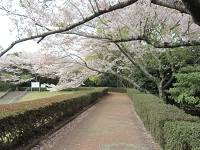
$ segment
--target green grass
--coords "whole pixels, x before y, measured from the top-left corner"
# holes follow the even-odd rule
[[[70,91],[60,92],[49,92],[45,91],[47,92],[31,92],[24,96],[20,101],[21,102],[34,100],[42,98],[53,97],[54,96],[66,94],[70,94],[75,93]]]

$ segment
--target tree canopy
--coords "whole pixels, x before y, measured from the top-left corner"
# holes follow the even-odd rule
[[[175,17],[175,21],[171,20],[171,29],[172,29],[178,26],[182,26],[181,22],[185,22],[185,26],[189,27],[187,32],[191,32],[191,29],[195,21],[196,26],[200,24],[199,14],[200,2],[199,0],[169,0],[165,1],[161,0],[118,0],[120,1],[106,0],[100,1],[92,0],[70,1],[71,0],[62,1],[58,0],[46,1],[31,0],[26,1],[20,0],[16,1],[12,0],[8,1],[1,0],[0,7],[2,14],[8,16],[12,21],[14,26],[12,28],[13,32],[17,30],[16,39],[17,40],[12,42],[9,47],[3,49],[0,55],[1,56],[8,52],[11,48],[17,44],[25,41],[34,39],[40,42],[46,38],[49,40],[53,40],[57,34],[69,34],[68,31],[73,31],[81,28],[81,31],[88,30],[88,24],[92,21],[97,20],[107,14],[111,14],[115,16],[119,10],[128,12],[136,18],[145,10],[144,19],[140,26],[143,28],[145,27],[145,22],[149,22],[148,17],[150,15],[158,16],[163,17],[164,14],[166,14],[170,17],[172,13],[177,14]],[[138,40],[143,40],[151,44],[156,47],[167,48],[177,47],[184,46],[192,46],[200,44],[199,40],[195,39],[185,40],[173,42],[166,42],[160,43],[157,41],[152,43],[148,36],[144,35],[139,35],[137,36],[129,37],[125,39],[114,39],[117,41],[125,41],[137,39]],[[158,8],[162,10],[159,14],[155,14],[149,7],[143,7],[143,10],[137,8],[141,5],[150,5],[154,9]],[[189,19],[189,23],[184,21]],[[170,8],[170,11],[169,11],[165,8]],[[158,20],[156,16],[155,20]],[[126,16],[123,17],[126,19]],[[133,14],[131,13],[136,12]]]
[[[143,91],[153,93],[163,97],[176,80],[181,83],[180,79],[189,79],[191,78],[178,76],[182,67],[194,66],[195,64],[199,64],[200,26],[199,12],[200,4],[200,0],[117,0],[103,0],[99,1],[95,0],[68,0],[64,1],[60,0],[47,0],[43,1],[37,0],[22,0],[16,1],[12,0],[8,1],[1,0],[0,5],[1,13],[9,17],[13,25],[11,31],[16,36],[16,40],[7,48],[1,48],[1,56],[7,53],[16,44],[30,40],[34,40],[41,44],[40,54],[29,54],[23,53],[18,56],[6,56],[0,58],[1,80],[13,79],[18,82],[25,79],[31,79],[35,76],[47,76],[53,78],[59,78],[58,85],[50,85],[50,90],[60,90],[69,87],[75,87],[84,83],[89,77],[94,79],[101,74],[108,74],[124,81],[128,82],[134,87]],[[11,76],[12,72],[17,72],[16,76]],[[180,84],[174,84],[178,90]],[[187,56],[194,56],[192,58]]]

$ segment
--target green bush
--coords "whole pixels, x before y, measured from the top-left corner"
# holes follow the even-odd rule
[[[183,122],[181,121],[195,123],[200,123],[199,117],[195,117],[187,114],[182,110],[174,106],[165,104],[163,100],[155,96],[148,94],[137,94],[137,91],[129,89],[128,92],[129,97],[132,99],[135,109],[141,118],[144,124],[154,138],[161,146],[161,147],[165,148],[165,146],[166,140],[171,140],[170,139],[170,136],[166,137],[169,139],[166,139],[165,135],[164,127],[166,122],[174,122],[178,121]],[[178,133],[176,138],[180,138],[179,137]],[[168,130],[170,130],[170,127],[168,127]],[[179,149],[181,149],[181,145],[180,145]],[[194,129],[194,133],[195,131],[197,129]],[[182,143],[183,146],[185,144],[183,143]],[[173,137],[171,137],[171,138],[175,138]]]
[[[109,87],[108,91],[109,90],[111,92],[116,92],[125,93],[129,94],[129,92],[132,93],[137,94],[141,94],[141,92],[139,90],[135,89],[128,88],[120,87]]]
[[[4,150],[5,149],[11,149],[25,143],[29,140],[43,134],[47,132],[59,124],[59,122],[70,117],[75,114],[79,112],[84,108],[98,100],[102,96],[106,94],[108,90],[107,88],[93,88],[93,90],[81,91],[75,93],[70,95],[62,95],[56,96],[49,98],[45,98],[32,101],[28,102],[24,102],[13,104],[4,105],[0,105],[0,149]]]
[[[164,133],[165,145],[165,149],[168,150],[199,150],[200,148],[200,124],[197,122],[176,121],[173,122],[171,121],[169,121],[165,123],[163,129]]]
[[[113,87],[109,87],[109,91],[112,92],[118,92],[123,93],[127,93],[127,88],[125,88],[119,87],[121,88]]]
[[[12,83],[8,82],[0,82],[0,91],[5,91],[9,89],[15,89],[16,87],[16,85]]]

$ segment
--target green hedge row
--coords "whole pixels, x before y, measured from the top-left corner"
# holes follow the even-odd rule
[[[93,103],[108,92],[108,88],[96,88],[92,90],[77,91],[75,94],[67,95],[62,95],[56,96],[49,98],[40,99],[32,101],[6,105],[0,105],[0,149],[2,150],[15,148],[26,143],[34,138],[47,132],[52,129],[62,121],[67,119],[79,112],[85,107],[86,107]]]
[[[111,92],[116,92],[125,93],[129,94],[129,92],[137,94],[142,93],[140,91],[136,89],[128,88],[118,87],[120,88],[114,87],[109,87],[108,91],[109,90]]]
[[[164,135],[165,140],[166,138],[165,149],[170,150],[178,149],[181,150],[200,150],[200,123],[198,122],[179,121],[167,121],[164,125],[163,129]]]
[[[120,88],[113,87],[109,87],[109,91],[112,92],[118,92],[123,93],[127,93],[127,88],[118,87]]]
[[[143,94],[139,92],[136,90],[129,89],[128,88],[127,93],[132,100],[134,105],[135,109],[140,116],[145,126],[150,132],[156,141],[160,144],[163,149],[168,150],[195,150],[200,149],[200,121],[199,117],[195,117],[188,114],[174,106],[165,104],[163,100],[155,96],[148,94]]]

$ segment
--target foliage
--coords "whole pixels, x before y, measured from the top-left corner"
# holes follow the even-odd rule
[[[16,87],[16,85],[12,83],[8,82],[0,82],[0,91],[5,91],[11,88],[11,89],[15,89]]]
[[[183,67],[185,67],[189,65],[193,65],[198,64],[200,63],[200,47],[198,46],[194,46],[196,47],[185,47],[177,48],[173,49],[172,53],[173,57],[173,59],[176,63],[175,64],[176,69],[178,69],[178,70]],[[170,57],[169,55],[168,57]]]
[[[68,2],[54,1],[29,1],[19,1],[15,3],[12,1],[1,3],[2,12],[9,16],[16,28],[11,28],[18,31],[17,40],[14,44],[3,52],[6,52],[16,44],[31,39],[38,39],[42,46],[42,51],[47,53],[41,56],[37,55],[37,62],[35,58],[25,59],[33,62],[17,64],[21,66],[9,67],[23,71],[25,65],[31,73],[36,79],[46,76],[53,78],[60,78],[57,85],[49,85],[49,89],[53,91],[60,90],[71,87],[77,87],[83,84],[89,76],[96,75],[100,73],[109,73],[115,76],[123,82],[126,80],[128,84],[141,90],[149,91],[162,97],[164,96],[164,92],[172,85],[173,75],[180,66],[170,53],[174,48],[188,46],[195,46],[200,45],[199,36],[200,27],[192,21],[194,16],[182,14],[182,12],[187,13],[190,9],[186,10],[184,3],[178,3],[178,6],[173,6],[171,0],[162,2],[143,0],[126,0],[115,2],[110,0],[96,1],[84,0],[80,3],[79,1]],[[28,78],[20,78],[17,76],[13,76],[16,82],[23,81]],[[48,55],[49,53],[58,55],[55,57]],[[166,6],[161,8],[157,5]],[[16,12],[16,7],[20,8]],[[133,72],[136,67],[136,73]],[[20,53],[18,56],[23,57]]]
[[[181,149],[183,148],[185,144],[189,145],[193,148],[197,146],[200,148],[200,146],[198,142],[200,139],[200,137],[196,135],[196,130],[200,130],[199,126],[196,125],[200,123],[200,121],[199,117],[195,117],[187,114],[182,110],[181,110],[174,106],[165,104],[163,100],[155,96],[148,94],[144,94],[135,92],[135,90],[132,91],[132,89],[128,89],[127,93],[132,100],[135,107],[135,109],[141,118],[146,127],[157,142],[161,145],[163,149],[173,149],[173,144],[169,145],[169,142],[178,139],[179,143],[180,144],[176,144],[176,149]],[[178,132],[179,129],[177,129],[177,133],[173,134],[174,132],[172,131],[176,130],[175,126],[177,123],[178,121],[178,123],[177,127],[181,129],[181,124],[185,124],[182,127],[183,129],[181,135]],[[193,134],[191,135],[188,138],[188,134]],[[185,137],[185,141],[180,138],[183,138]],[[167,132],[166,134],[165,136],[165,132]],[[184,136],[184,137],[180,137],[180,136]]]
[[[177,80],[176,83],[172,84],[175,86],[169,90],[171,97],[172,98],[182,107],[186,109],[190,109],[192,108],[187,108],[190,106],[194,107],[192,109],[199,108],[200,110],[200,84],[199,86],[200,80],[200,65],[195,65],[197,66],[191,66],[183,67],[175,76]]]
[[[165,123],[163,129],[165,141],[165,149],[168,150],[198,150],[200,147],[200,131],[199,122],[178,121],[173,121],[175,122],[169,121]]]
[[[99,81],[99,78],[96,76],[91,76],[90,75],[89,80],[96,83]]]
[[[141,88],[145,89],[149,91],[154,94],[158,94],[158,89],[155,83],[150,80],[144,75],[142,73],[139,69],[135,68],[133,68],[132,75],[135,79],[137,79],[138,84],[142,87]],[[149,68],[149,71],[153,73],[152,74],[156,75],[155,71],[156,71],[155,69],[151,68]]]
[[[21,78],[24,80],[28,80],[32,78],[33,77],[29,74],[22,74]]]
[[[152,1],[150,2],[146,0],[120,0],[116,2],[109,0],[96,1],[84,0],[81,2],[76,0],[72,2],[66,2],[50,0],[40,1],[17,1],[11,0],[9,1],[2,1],[0,5],[2,13],[2,15],[7,16],[11,19],[11,24],[10,29],[16,31],[16,41],[11,44],[7,49],[3,50],[0,49],[2,52],[0,55],[1,56],[11,49],[14,45],[28,40],[41,38],[39,39],[39,43],[48,36],[55,38],[56,37],[50,36],[61,33],[70,34],[69,31],[73,30],[77,30],[81,28],[83,32],[87,27],[83,26],[91,21],[95,20],[97,25],[99,22],[98,18],[106,25],[108,24],[105,16],[111,12],[115,11],[116,15],[112,15],[113,20],[118,17],[117,11],[128,11],[129,14],[135,18],[134,22],[137,22],[132,31],[133,31],[138,35],[142,35],[143,32],[137,33],[136,29],[141,28],[149,27],[148,21],[154,29],[147,29],[145,33],[145,37],[140,37],[136,40],[143,40],[150,43],[155,46],[159,45],[158,41],[151,42],[152,38],[149,32],[152,32],[152,35],[159,35],[159,32],[165,34],[169,32],[176,33],[176,32],[181,33],[181,36],[187,36],[189,31],[193,34],[194,25],[193,21],[199,26],[199,18],[198,14],[199,2],[192,0],[189,3],[185,0],[180,1],[176,4],[173,3],[173,0],[163,2],[159,1]],[[180,43],[179,46],[194,44],[191,40],[191,43],[186,37],[184,41],[177,39],[174,35],[171,38],[171,42],[176,43]],[[125,17],[118,16],[122,19],[120,24],[128,25],[133,23],[127,14],[124,13]],[[120,30],[115,34],[123,37],[125,36],[121,32],[127,33],[126,29],[130,28],[126,26]],[[161,43],[162,47],[171,47],[171,43],[167,42],[165,43]],[[158,21],[159,23],[159,27],[155,28],[157,19],[157,16],[163,19]],[[161,36],[154,39],[159,40],[161,39],[166,40],[166,37]],[[103,35],[105,35],[106,31],[96,28]],[[169,22],[166,29],[164,22]],[[135,21],[141,18],[143,20],[139,22]],[[175,20],[175,19],[183,18],[179,21]],[[166,15],[167,17],[173,19],[166,19]],[[89,26],[89,29],[93,27],[94,26]],[[128,6],[130,10],[126,10]],[[117,24],[113,23],[113,27]],[[179,29],[181,26],[183,30]],[[154,10],[150,9],[154,7]],[[40,19],[42,15],[43,19]],[[179,30],[173,30],[177,28]],[[159,12],[155,11],[159,10]],[[154,17],[152,20],[152,16]],[[172,10],[175,9],[176,11]],[[130,13],[135,12],[132,14]]]
[[[109,87],[109,91],[112,92],[118,92],[123,93],[127,93],[127,88],[119,88]]]
[[[117,77],[115,75],[107,74],[101,74],[103,75],[96,76],[92,76],[92,79],[91,77],[87,80],[84,82],[84,86],[95,87],[117,87]]]
[[[10,26],[12,33],[15,34],[15,41],[6,49],[1,49],[0,57],[8,51],[15,45],[28,40],[37,39],[42,46],[42,51],[57,54],[56,57],[48,55],[40,57],[40,55],[27,55],[22,63],[19,63],[23,55],[18,54],[18,61],[14,61],[9,67],[2,66],[6,60],[0,62],[0,67],[1,73],[5,71],[3,78],[4,81],[12,77],[13,81],[20,83],[31,79],[22,75],[24,70],[26,75],[28,70],[31,75],[35,75],[36,80],[40,77],[59,78],[58,85],[49,85],[50,89],[55,91],[71,87],[78,87],[90,76],[97,75],[98,73],[109,73],[130,83],[142,91],[144,87],[154,93],[158,90],[159,96],[162,97],[164,90],[168,89],[171,85],[174,74],[179,68],[187,65],[195,55],[190,55],[190,61],[176,61],[180,58],[170,54],[173,50],[171,48],[200,45],[199,38],[199,13],[196,13],[199,7],[199,2],[192,0],[182,0],[175,4],[172,0],[165,1],[155,0],[120,0],[116,1],[110,0],[95,1],[89,0],[76,1],[78,0],[64,2],[60,0],[56,1],[37,1],[33,0],[25,1],[17,1],[12,0],[8,1],[1,1],[0,6],[3,15],[7,16],[11,19]],[[182,95],[177,101],[183,101],[183,97],[187,97],[190,104],[197,106],[198,90],[193,87],[190,90],[186,91],[186,95]],[[189,75],[177,77],[189,80],[195,79],[198,74],[191,74]],[[165,53],[160,54],[160,51],[168,51],[168,57]],[[117,81],[115,80],[107,80],[106,85],[110,81]],[[137,69],[134,75],[133,67]],[[7,59],[7,63],[14,59]],[[181,89],[175,92],[180,93]],[[86,66],[81,69],[80,66]],[[72,54],[68,53],[73,50]],[[188,82],[186,85],[191,86]]]
[[[33,139],[44,134],[52,129],[62,121],[68,119],[75,114],[97,101],[101,97],[107,93],[108,89],[106,88],[94,88],[91,90],[87,90],[76,92],[76,94],[54,96],[54,97],[40,99],[33,101],[17,103],[15,104],[1,105],[0,108],[0,149],[12,149],[24,144]]]

